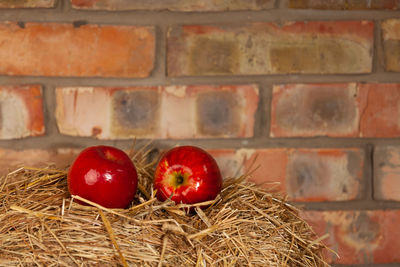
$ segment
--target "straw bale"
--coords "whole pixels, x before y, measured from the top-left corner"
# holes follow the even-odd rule
[[[299,210],[277,195],[246,181],[245,177],[225,180],[223,190],[215,201],[192,206],[176,205],[170,201],[162,203],[155,198],[152,188],[152,175],[155,164],[146,162],[146,153],[136,153],[132,157],[138,170],[140,189],[131,207],[125,210],[105,208],[86,200],[68,194],[66,175],[66,170],[60,170],[53,166],[41,169],[26,167],[19,168],[0,179],[0,266],[207,266],[327,266],[322,257],[324,247],[305,221],[299,217]],[[77,199],[92,205],[86,206],[75,203]],[[208,209],[203,210],[198,207],[210,204]],[[185,214],[190,207],[194,214]]]

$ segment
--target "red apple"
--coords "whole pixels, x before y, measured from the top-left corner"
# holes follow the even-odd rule
[[[136,168],[127,154],[121,150],[108,146],[93,146],[85,149],[77,156],[70,168],[68,174],[68,186],[70,194],[79,196],[108,208],[127,208],[134,198],[137,188],[138,181]]]
[[[157,189],[157,197],[160,201],[164,201],[170,197],[173,202],[178,203],[192,204],[212,200],[220,193],[222,185],[222,177],[218,165],[212,156],[202,149],[192,146],[180,146],[167,151],[161,158],[158,163],[156,168],[154,180],[154,188]]]

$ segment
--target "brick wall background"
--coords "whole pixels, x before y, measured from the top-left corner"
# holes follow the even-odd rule
[[[89,145],[106,144],[128,149],[135,136],[139,147],[153,139],[155,148],[164,149],[177,144],[194,144],[207,149],[216,157],[225,176],[231,176],[251,170],[255,157],[260,167],[253,173],[252,180],[284,192],[294,202],[306,208],[303,214],[319,234],[330,233],[326,243],[339,253],[340,259],[328,252],[327,259],[334,265],[398,266],[400,262],[400,118],[400,0],[233,0],[223,1],[201,0],[49,0],[27,1],[0,1],[0,172],[4,174],[13,166],[20,164],[40,166],[54,161],[60,167],[67,166],[79,150]]]

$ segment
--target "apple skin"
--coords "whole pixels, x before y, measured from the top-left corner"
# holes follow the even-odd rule
[[[113,147],[107,146],[93,146],[85,149],[80,153],[74,161],[69,169],[67,178],[69,191],[71,195],[77,195],[107,208],[128,208],[136,193],[138,180],[136,168],[127,154],[123,151]]]
[[[157,191],[156,196],[160,201],[164,201],[170,197],[176,203],[193,204],[215,199],[221,190],[223,181],[219,168],[214,158],[208,153],[202,149],[194,146],[180,146],[167,151],[160,159],[157,165],[154,177],[154,187]]]

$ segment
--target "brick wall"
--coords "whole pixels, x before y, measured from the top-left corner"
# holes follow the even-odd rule
[[[400,0],[235,0],[225,1],[195,0],[191,1],[135,0],[40,0],[36,1],[0,1],[0,172],[5,173],[12,167],[21,163],[39,166],[53,161],[60,167],[66,167],[80,149],[89,145],[106,144],[128,149],[135,137],[139,147],[153,138],[155,148],[164,149],[177,144],[193,144],[208,149],[217,159],[225,176],[234,176],[254,169],[253,160],[258,167],[253,173],[251,180],[287,194],[290,200],[306,208],[303,214],[319,234],[330,233],[326,243],[339,253],[340,258],[327,252],[328,260],[331,264],[385,266],[396,266],[400,260],[400,147]]]

